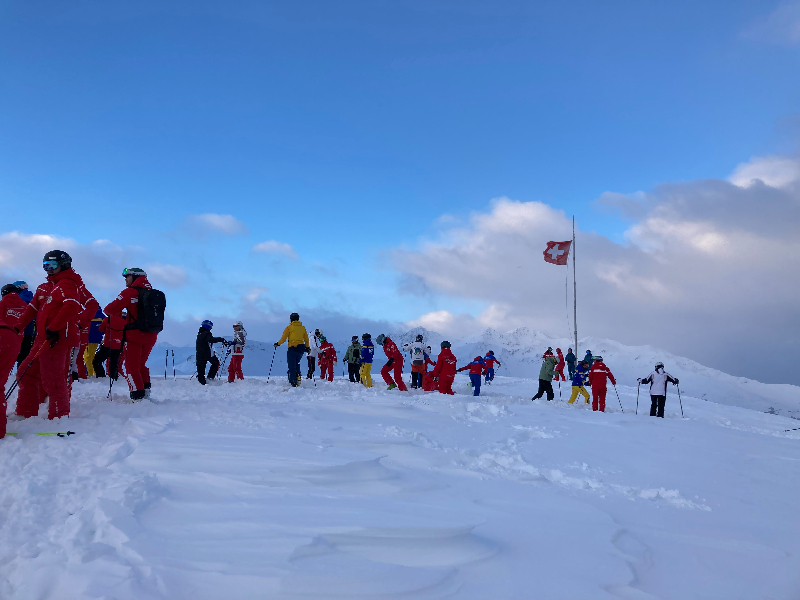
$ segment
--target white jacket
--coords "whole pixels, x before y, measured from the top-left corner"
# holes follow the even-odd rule
[[[319,354],[319,343],[318,339],[315,335],[309,336],[310,350],[308,356],[312,358],[317,358]]]
[[[420,365],[424,364],[424,357],[426,346],[423,342],[411,342],[403,345],[403,351],[411,354],[411,364],[415,364]]]
[[[233,355],[244,355],[244,349],[246,345],[246,340],[247,332],[243,328],[239,331],[234,331],[233,340]]]
[[[666,396],[666,387],[668,382],[675,383],[678,381],[668,373],[664,371],[654,371],[645,378],[640,381],[643,383],[650,383],[650,395],[655,395]]]

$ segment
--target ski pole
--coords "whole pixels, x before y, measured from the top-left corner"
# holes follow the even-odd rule
[[[277,348],[277,346],[274,346],[274,348],[273,355],[268,374],[267,385],[268,383],[270,378],[275,356]]]
[[[611,384],[614,386],[615,392],[618,398],[618,402],[619,402],[622,413],[624,414],[624,410],[622,407],[621,401],[615,384]]]
[[[562,399],[562,395],[561,391],[560,380],[558,380],[559,392],[559,400],[561,403]]]
[[[677,385],[678,394],[679,398],[679,401],[681,409],[682,418],[684,418],[684,414],[682,406],[682,402],[681,397],[679,385]]]
[[[173,375],[173,379],[176,380],[176,374],[175,363],[174,350],[172,350],[172,357]]]
[[[114,380],[114,379],[112,376],[111,378],[109,373],[109,381],[110,381],[109,390],[107,395],[107,399],[111,400],[111,391],[113,386]]]
[[[20,375],[18,372],[14,382],[9,390],[5,395],[6,404],[11,395],[18,385],[20,380],[25,375],[32,364],[38,357],[44,347],[44,343],[39,349],[34,357],[30,360]]]
[[[167,371],[168,365],[169,349],[165,350],[165,381],[167,378]]]
[[[634,414],[638,415],[638,411],[639,395],[640,387],[641,383],[639,382],[637,386],[637,394],[636,409],[636,413]]]
[[[784,432],[788,432],[798,430],[800,430],[800,428],[792,428],[794,429],[790,429],[784,430]]]

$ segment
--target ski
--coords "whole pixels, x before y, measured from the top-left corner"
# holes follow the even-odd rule
[[[72,431],[67,431],[65,432],[7,432],[6,435],[13,436],[28,433],[35,435],[44,436],[50,436],[65,437],[76,434]]]

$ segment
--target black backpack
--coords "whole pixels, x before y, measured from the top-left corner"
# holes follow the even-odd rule
[[[129,329],[135,329],[144,332],[161,332],[163,329],[164,318],[166,305],[166,298],[164,293],[159,290],[140,287],[135,287],[138,291],[138,310],[137,319],[134,323],[130,324]]]

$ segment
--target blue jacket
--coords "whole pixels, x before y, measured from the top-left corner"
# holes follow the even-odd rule
[[[362,341],[361,356],[361,363],[372,363],[374,355],[374,346],[371,338],[367,338]]]
[[[571,352],[568,352],[565,357],[566,362],[574,367],[575,364],[577,360],[576,356]]]
[[[582,364],[578,364],[575,370],[575,373],[572,379],[572,386],[584,386],[586,381],[588,378],[588,369]]]
[[[103,310],[99,308],[91,322],[88,337],[88,343],[93,343],[98,344],[102,343],[103,337],[103,333],[99,332],[99,327],[105,317]]]
[[[27,303],[30,303],[34,296],[34,293],[29,289],[25,289],[20,291],[18,295],[21,299]],[[35,328],[36,322],[35,318],[25,327],[23,334],[27,336],[31,336],[35,335]]]

